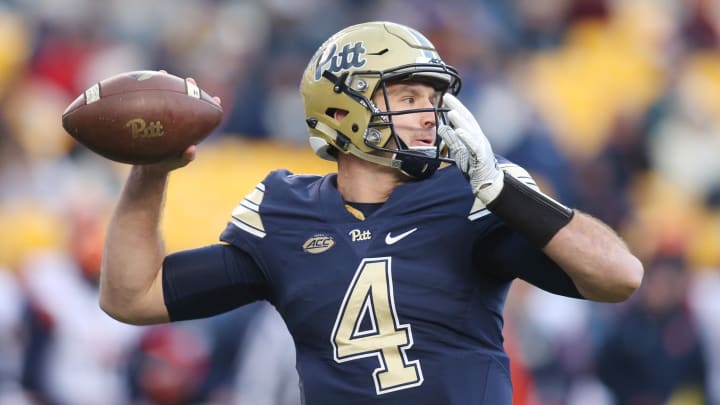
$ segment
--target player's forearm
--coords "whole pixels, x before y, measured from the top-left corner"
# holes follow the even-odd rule
[[[523,235],[536,246],[543,248],[544,252],[568,274],[584,298],[599,301],[616,302],[625,300],[639,287],[643,274],[642,266],[637,258],[629,252],[623,241],[606,225],[590,216],[571,209],[550,198],[536,189],[525,184],[506,171],[504,175],[500,191],[487,207],[510,227]],[[475,194],[481,194],[482,189]]]
[[[588,215],[576,211],[571,221],[557,232],[544,248],[545,253],[561,266],[572,279],[581,294],[588,299],[609,302],[617,302],[625,300],[639,287],[644,273],[643,267],[639,260],[629,251],[624,243],[609,227]]]
[[[167,174],[161,171],[153,171],[143,166],[134,166],[131,171],[109,225],[106,237],[101,274],[100,295],[100,304],[103,310],[120,321],[139,324],[160,322],[167,319],[167,313],[162,302],[161,278],[159,273],[164,255],[164,248],[159,229],[160,217],[167,180]]]

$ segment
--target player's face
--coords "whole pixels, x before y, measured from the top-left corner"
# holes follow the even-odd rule
[[[382,110],[395,112],[413,109],[428,109],[436,107],[441,99],[441,94],[432,87],[421,83],[396,83],[387,85],[387,100],[389,105],[386,105],[385,98],[382,91],[377,92],[373,98],[375,105]],[[430,111],[393,115],[392,120],[395,131],[405,144],[410,147],[430,147],[434,145],[436,134],[436,117],[434,112]]]

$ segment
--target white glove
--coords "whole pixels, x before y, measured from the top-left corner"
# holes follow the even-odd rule
[[[450,109],[447,115],[451,126],[443,125],[437,131],[448,146],[450,153],[459,169],[468,176],[473,193],[486,205],[495,200],[503,187],[504,172],[499,168],[496,158],[489,142],[478,123],[471,113],[457,98],[450,94],[444,94],[444,106]]]

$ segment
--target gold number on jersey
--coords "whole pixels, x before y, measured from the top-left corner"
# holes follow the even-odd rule
[[[346,293],[336,319],[331,338],[336,362],[341,363],[361,358],[376,356],[381,366],[372,372],[377,395],[421,385],[423,381],[422,371],[418,360],[411,361],[407,359],[406,352],[413,344],[411,328],[409,324],[400,325],[395,307],[390,256],[381,258],[365,258],[360,264]]]

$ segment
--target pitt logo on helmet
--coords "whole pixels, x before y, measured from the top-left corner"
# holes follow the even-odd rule
[[[351,44],[345,44],[338,53],[338,46],[336,43],[323,51],[317,58],[315,68],[315,81],[320,80],[324,71],[328,71],[335,73],[354,68],[363,67],[366,63],[366,59],[362,56],[367,52],[362,41]]]

